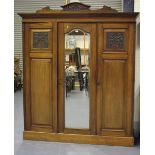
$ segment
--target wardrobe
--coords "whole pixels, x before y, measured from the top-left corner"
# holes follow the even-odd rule
[[[75,2],[62,6],[62,10],[53,10],[48,7],[43,8],[33,13],[18,13],[22,17],[23,49],[23,76],[24,86],[23,90],[24,104],[24,130],[23,135],[24,139],[50,141],[96,144],[102,144],[113,145],[130,146],[134,145],[133,128],[133,109],[135,54],[135,24],[138,13],[128,13],[118,12],[110,7],[104,6],[100,9],[91,11],[90,6],[80,3]],[[70,62],[69,55],[74,55],[76,46],[80,49],[80,67],[76,67],[76,62]],[[72,72],[65,71],[68,67],[72,68]],[[67,74],[72,73],[72,75]],[[79,85],[81,86],[79,90]]]

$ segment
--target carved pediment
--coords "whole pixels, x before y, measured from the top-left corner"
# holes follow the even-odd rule
[[[113,9],[110,7],[104,5],[101,9],[95,10],[96,11],[97,11],[105,13],[112,13],[119,12],[117,10]]]
[[[70,3],[66,5],[62,6],[60,6],[64,9],[62,10],[53,10],[49,8],[51,7],[47,6],[41,9],[36,11],[38,13],[53,13],[67,11],[88,11],[93,13],[94,12],[109,13],[117,13],[118,11],[114,9],[113,9],[110,7],[104,5],[101,9],[94,10],[90,10],[90,6],[80,3],[76,2],[72,3]]]
[[[89,10],[90,6],[89,5],[81,4],[83,3],[73,2],[75,3],[70,3],[66,5],[62,6],[60,7],[62,7],[64,11],[76,11]]]

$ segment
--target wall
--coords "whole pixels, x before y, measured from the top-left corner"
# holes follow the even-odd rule
[[[135,81],[134,98],[134,133],[135,137],[139,137],[140,131],[140,15],[137,19],[136,24],[136,44],[135,49],[136,47],[135,60]],[[140,0],[135,0],[134,11],[136,12],[140,12]]]
[[[20,58],[20,66],[21,70],[23,66],[22,59],[22,18],[16,13],[27,12],[35,12],[35,11],[44,7],[48,5],[52,8],[50,9],[60,9],[60,6],[64,5],[64,1],[62,0],[31,0],[15,0],[14,3],[14,56],[18,58]]]

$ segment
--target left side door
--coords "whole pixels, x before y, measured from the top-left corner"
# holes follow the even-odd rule
[[[24,60],[24,101],[25,123],[25,130],[41,131],[46,132],[52,132],[56,131],[56,94],[54,90],[56,86],[56,70],[55,66],[56,60],[53,55],[53,41],[54,37],[53,32],[53,27],[52,23],[39,23],[27,24],[25,25],[24,42],[24,56],[23,54]]]

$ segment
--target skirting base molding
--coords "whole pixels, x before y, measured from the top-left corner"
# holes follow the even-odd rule
[[[75,143],[92,144],[108,145],[123,146],[133,146],[134,144],[134,138],[132,137],[122,137],[106,136],[88,135],[71,134],[55,133],[36,132],[34,132],[36,131],[24,131],[23,134],[23,138],[26,140],[30,140],[47,141],[63,142],[68,143]]]

